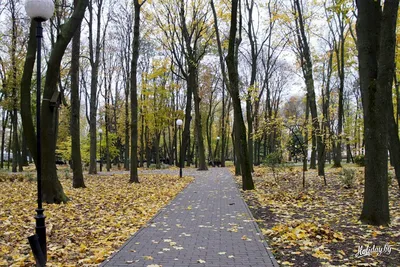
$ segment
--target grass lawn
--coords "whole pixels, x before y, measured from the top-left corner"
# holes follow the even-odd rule
[[[283,266],[400,266],[400,192],[397,181],[393,180],[390,186],[390,203],[391,225],[387,227],[377,227],[364,225],[358,220],[361,212],[363,195],[364,169],[359,167],[355,168],[356,176],[353,187],[346,189],[340,179],[342,169],[326,168],[327,187],[323,185],[323,178],[317,176],[316,170],[309,170],[306,174],[306,189],[302,188],[302,176],[301,167],[282,168],[278,173],[275,180],[269,169],[260,167],[255,169],[254,178],[256,190],[243,192],[245,198],[277,260]],[[364,253],[373,247],[385,249],[379,256],[379,252],[360,257],[355,256],[359,251],[361,245]]]
[[[86,189],[72,189],[72,180],[64,178],[69,174],[60,172],[60,179],[65,191],[70,200],[67,204],[55,205],[44,205],[46,220],[48,243],[48,266],[96,266],[104,260],[117,249],[132,235],[193,180],[187,176],[180,180],[178,176],[158,175],[140,175],[141,184],[128,184],[129,176],[123,174],[108,176],[85,176]],[[3,173],[0,178],[0,266],[34,266],[34,259],[26,238],[34,233],[35,223],[34,219],[37,196],[35,174],[17,174],[16,176]]]

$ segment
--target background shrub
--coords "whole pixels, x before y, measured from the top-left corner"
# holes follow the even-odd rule
[[[340,175],[340,179],[345,188],[352,188],[354,185],[355,180],[356,176],[356,170],[353,168],[343,168],[342,174]]]
[[[365,166],[365,159],[364,155],[358,155],[354,157],[354,163],[358,165],[359,166]]]

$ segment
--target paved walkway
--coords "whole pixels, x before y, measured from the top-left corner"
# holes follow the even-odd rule
[[[226,267],[266,267],[278,265],[262,239],[260,232],[247,206],[243,200],[230,172],[223,168],[212,168],[208,171],[184,170],[183,175],[195,176],[196,180],[184,190],[168,205],[164,208],[148,223],[147,227],[141,229],[124,244],[119,251],[106,260],[101,266],[138,266],[187,267],[191,266]],[[164,170],[163,173],[170,172]]]

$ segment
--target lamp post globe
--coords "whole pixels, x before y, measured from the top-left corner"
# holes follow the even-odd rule
[[[184,122],[180,119],[177,119],[176,121],[176,125],[177,125],[179,130],[180,146],[180,163],[179,161],[180,170],[179,175],[181,179],[182,177],[182,168],[183,162],[182,145],[182,137],[181,130],[183,123]]]
[[[43,34],[42,22],[51,18],[54,12],[54,4],[52,0],[25,0],[25,9],[27,14],[31,19],[36,21],[37,55],[37,72],[36,95],[36,129],[37,133],[36,136],[37,148],[36,159],[37,181],[37,202],[38,206],[36,210],[36,214],[35,218],[36,224],[35,231],[35,235],[28,237],[29,243],[36,260],[37,266],[45,266],[47,261],[46,229],[45,222],[44,210],[42,206],[42,177],[41,173],[42,169],[41,140],[41,121],[40,123],[41,115],[40,111],[41,101],[41,50]]]
[[[25,3],[25,9],[28,16],[32,19],[43,21],[45,21],[52,17],[52,16],[54,12],[54,2],[51,0],[26,0]]]
[[[218,137],[217,135],[217,141],[221,140],[220,139],[219,135]]]

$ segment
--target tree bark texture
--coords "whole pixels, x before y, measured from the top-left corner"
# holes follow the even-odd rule
[[[62,58],[68,45],[79,26],[83,18],[88,2],[87,0],[79,0],[71,18],[64,24],[57,39],[52,50],[49,58],[43,95],[41,119],[42,123],[41,133],[42,139],[42,170],[43,200],[48,203],[56,203],[65,202],[68,200],[58,179],[55,161],[56,140],[55,140],[57,120],[56,120],[58,111],[56,107],[51,107],[49,99],[51,99],[57,87],[58,78],[60,73],[60,66]]]
[[[196,144],[199,157],[198,158],[198,170],[207,170],[204,141],[202,127],[202,123],[200,109],[200,104],[201,100],[199,92],[198,77],[198,67],[203,55],[201,50],[205,50],[205,47],[200,47],[200,39],[204,30],[204,29],[200,22],[205,18],[202,18],[194,12],[194,14],[192,25],[193,29],[188,29],[186,22],[184,1],[181,1],[180,15],[181,27],[184,43],[186,50],[184,54],[187,61],[188,66],[187,85],[188,91],[191,90],[193,94],[195,115]]]
[[[79,72],[80,46],[81,26],[79,25],[74,35],[72,42],[71,70],[71,119],[70,123],[71,143],[71,157],[72,161],[73,181],[73,188],[86,188],[84,181],[82,167],[82,162],[80,146],[80,109],[81,107],[79,93]],[[78,2],[77,0],[74,0],[74,5],[77,6]]]
[[[198,163],[198,170],[207,170],[207,166],[205,154],[205,150],[203,134],[201,115],[200,106],[201,99],[199,93],[199,88],[197,78],[198,80],[198,72],[197,68],[192,70],[193,74],[190,71],[189,76],[188,85],[189,87],[189,80],[193,87],[195,114],[196,119],[195,120],[196,135],[197,139]]]
[[[134,0],[134,31],[132,51],[131,78],[131,154],[130,183],[139,183],[138,170],[138,160],[137,156],[138,148],[138,104],[137,93],[138,89],[137,82],[137,65],[139,56],[140,36],[140,12],[141,6],[144,2],[140,5],[138,0]]]
[[[389,108],[388,102],[390,97],[394,72],[395,45],[396,41],[396,23],[399,0],[385,0],[383,11],[379,1],[365,1],[357,0],[358,16],[356,28],[357,30],[357,45],[358,49],[361,92],[364,113],[365,145],[365,181],[364,198],[362,212],[360,218],[362,222],[374,225],[386,225],[390,223],[388,193],[388,135],[389,125],[388,121]]]
[[[25,137],[27,141],[27,145],[32,156],[36,164],[37,155],[36,138],[35,128],[34,128],[31,104],[32,103],[31,94],[32,94],[31,89],[33,70],[36,58],[36,51],[37,47],[36,36],[36,22],[32,20],[30,25],[28,45],[26,55],[22,77],[21,82],[20,98],[21,100],[21,114],[23,130]]]
[[[18,110],[17,106],[18,102],[17,77],[18,72],[17,65],[17,54],[16,56],[17,50],[17,22],[16,5],[15,1],[9,1],[11,13],[12,30],[11,47],[11,56],[12,78],[12,116],[11,116],[13,131],[13,142],[12,149],[13,153],[12,164],[12,172],[17,172],[17,167],[19,156],[18,149],[19,151],[18,134]]]
[[[230,28],[228,53],[226,57],[226,63],[227,63],[230,86],[230,91],[234,112],[234,116],[235,138],[238,143],[238,147],[239,151],[236,151],[236,155],[240,150],[240,161],[242,177],[242,186],[243,190],[254,190],[254,185],[251,172],[251,167],[248,155],[248,147],[246,133],[246,128],[244,122],[241,105],[239,91],[238,57],[236,51],[238,43],[236,39],[238,15],[238,0],[232,0],[231,23]]]
[[[312,125],[314,132],[317,136],[316,138],[318,155],[322,155],[324,147],[322,141],[322,137],[320,133],[316,101],[315,93],[315,89],[313,75],[313,68],[310,48],[308,42],[307,36],[305,30],[304,20],[299,0],[294,0],[294,7],[296,11],[297,17],[296,24],[298,41],[301,53],[301,63],[302,67],[307,90],[309,104],[312,122]],[[318,170],[318,175],[323,175],[322,170]]]
[[[94,27],[93,22],[93,1],[90,1],[89,10],[89,43],[91,71],[90,103],[89,125],[90,145],[90,153],[89,174],[97,174],[97,160],[96,162],[97,154],[97,93],[100,58],[101,42],[100,38],[101,28],[101,18],[102,12],[101,12],[103,0],[99,0],[98,3],[96,33],[95,48],[93,42],[93,31]]]

